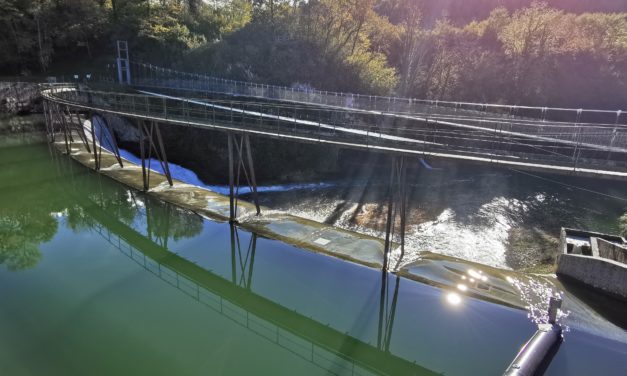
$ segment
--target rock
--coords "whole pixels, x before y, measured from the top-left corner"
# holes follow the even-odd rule
[[[126,118],[121,117],[116,115],[106,114],[101,115],[114,132],[116,137],[116,140],[120,143],[138,143],[140,135],[136,124],[132,121]]]
[[[0,82],[0,113],[18,114],[16,113],[24,114],[38,112],[42,112],[41,98],[38,83],[12,82]]]

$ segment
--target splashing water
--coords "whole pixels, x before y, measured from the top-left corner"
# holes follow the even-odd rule
[[[428,172],[410,181],[411,191],[405,242],[405,254],[399,267],[418,260],[422,252],[429,251],[505,269],[529,267],[543,261],[552,250],[560,227],[579,227],[602,232],[612,232],[612,218],[618,218],[622,213],[613,202],[588,199],[562,187],[548,186],[544,182],[516,180],[516,175],[506,171],[488,172],[470,169],[457,172],[453,170],[436,173]],[[287,213],[380,238],[385,238],[386,203],[384,196],[388,186],[387,179],[367,174],[357,175],[343,180],[258,186],[262,205],[283,213]],[[204,184],[192,170],[170,163],[171,174],[178,180],[223,194],[228,194],[228,186]],[[121,150],[122,157],[134,163],[140,163],[140,159],[128,151]],[[153,159],[150,166],[154,170],[162,173],[160,163]],[[246,196],[251,190],[243,185],[238,192]],[[393,250],[392,260],[400,256],[400,250]],[[399,242],[398,227],[392,240]],[[104,139],[111,137],[104,126]]]
[[[507,279],[519,292],[521,300],[526,304],[526,308],[528,312],[528,317],[534,324],[545,324],[549,323],[549,302],[551,298],[557,298],[563,301],[564,292],[555,290],[551,284],[535,279],[530,279],[524,280],[507,277]],[[570,315],[570,311],[564,311],[558,308],[556,319],[556,323],[561,326],[564,332],[569,332],[569,327],[564,324],[564,320]]]

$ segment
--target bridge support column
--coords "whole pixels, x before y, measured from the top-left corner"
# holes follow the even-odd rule
[[[43,110],[45,118],[47,137],[49,143],[53,143],[55,138],[55,134],[54,123],[52,116],[51,109],[51,105],[47,100],[43,100]]]
[[[83,124],[81,122],[80,115],[78,111],[73,114],[70,108],[66,106],[66,110],[68,114],[69,120],[71,127],[75,129],[79,137],[83,143],[88,152],[91,153],[91,152]],[[76,115],[76,122],[73,120]]]
[[[140,143],[140,154],[142,169],[143,185],[144,191],[148,191],[150,187],[150,180],[151,164],[153,153],[159,162],[170,186],[173,186],[173,181],[171,175],[163,142],[158,123],[154,122],[150,122],[150,126],[147,126],[145,121],[140,121],[138,124],[138,128],[140,136],[139,145]]]
[[[104,123],[104,125],[108,131],[108,133],[110,137],[108,140],[113,150],[112,151],[121,168],[123,168],[124,167],[119,148],[117,144],[113,130],[106,119],[103,119]],[[89,116],[91,120],[92,125],[93,123],[93,114],[90,114]]]
[[[94,158],[94,167],[96,171],[100,171],[100,160],[102,153],[102,148],[100,142],[98,142],[99,138],[96,133],[96,128],[94,122],[92,121],[90,125],[90,127],[92,142]],[[98,145],[100,145],[100,149],[97,148]]]
[[[120,152],[114,134],[113,130],[105,119],[100,123],[100,127],[98,127],[99,132],[96,131],[96,127],[94,119],[94,113],[89,112],[86,118],[90,119],[90,131],[92,138],[92,145],[94,152],[95,166],[96,170],[100,169],[103,145],[106,149],[106,142],[110,148],[109,151],[113,153],[121,168],[124,167]],[[103,130],[103,128],[107,130],[106,134]],[[95,152],[97,148],[99,152]]]
[[[256,248],[257,234],[255,233],[250,233],[250,239],[247,247],[244,251],[241,244],[238,229],[235,224],[231,223],[230,226],[231,248],[232,276],[232,283],[250,291],[252,284],[253,271]]]
[[[390,303],[389,274],[387,270],[383,270],[382,273],[379,314],[377,345],[378,349],[385,352],[389,352],[389,349],[392,335],[396,308],[397,304],[400,281],[400,277],[398,275],[394,276],[395,282],[394,289]]]
[[[248,186],[251,192],[256,209],[256,215],[260,215],[260,207],[258,197],[257,186],[251,149],[250,142],[248,134],[243,134],[238,137],[232,133],[227,134],[229,162],[229,176],[230,222],[236,222],[237,218],[238,199],[241,173],[243,172],[245,178]]]
[[[72,141],[73,142],[71,134],[68,129],[64,116],[61,111],[58,104],[55,103],[52,107],[53,107],[53,114],[61,128],[63,134],[63,138],[65,143],[66,153],[69,155],[71,151],[70,145]]]
[[[400,249],[401,253],[398,262],[404,257],[405,243],[406,209],[407,204],[406,175],[407,162],[404,156],[395,156],[393,158],[390,178],[388,190],[388,209],[386,225],[386,233],[384,251],[384,262],[383,266],[384,270],[388,270],[389,266],[389,257],[392,250],[394,233],[396,226],[397,215],[399,218],[399,227]]]

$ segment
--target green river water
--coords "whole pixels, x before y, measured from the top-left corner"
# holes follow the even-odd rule
[[[452,303],[444,291],[368,268],[266,239],[224,223],[208,221],[195,214],[151,198],[94,173],[50,149],[39,137],[24,135],[0,135],[0,375],[423,375],[500,375],[536,328],[525,312],[467,297]],[[627,348],[624,332],[607,336],[574,327],[568,333],[546,374],[556,375],[624,375],[627,368]]]

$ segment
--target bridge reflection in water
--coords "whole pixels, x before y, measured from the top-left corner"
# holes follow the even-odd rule
[[[125,255],[146,270],[193,299],[262,337],[306,360],[326,370],[336,370],[331,373],[357,375],[377,375],[383,373],[402,371],[423,375],[436,374],[416,365],[412,365],[390,354],[385,361],[390,364],[375,364],[364,357],[360,360],[322,343],[316,342],[312,339],[285,326],[270,318],[266,319],[258,309],[251,310],[246,307],[255,304],[258,298],[246,299],[230,298],[221,288],[211,289],[206,282],[214,278],[200,275],[209,272],[201,270],[185,274],[178,271],[175,266],[157,261],[133,246],[104,226],[96,225],[93,229]],[[253,264],[242,263],[242,258],[254,260],[256,234],[252,234],[246,254],[242,255],[243,248],[234,245],[233,286],[251,292]],[[382,303],[380,311],[389,313],[379,324],[381,340],[378,344],[378,350],[389,353],[389,347],[398,288],[396,287],[391,310]],[[381,302],[388,302],[388,292],[384,282],[381,292]],[[298,318],[296,312],[291,321],[309,321],[306,317]],[[230,225],[232,234],[237,234],[239,230],[234,225]],[[339,333],[335,334],[327,333],[326,337],[343,336]],[[383,273],[382,280],[387,282],[387,273]],[[394,277],[398,287],[399,277]],[[246,296],[239,293],[239,297]],[[240,271],[234,272],[239,267]]]
[[[70,197],[78,205],[69,215],[81,214],[84,227],[92,229],[115,248],[142,268],[198,302],[261,337],[332,374],[353,375],[396,374],[429,375],[443,372],[462,375],[465,369],[473,369],[483,374],[502,371],[518,347],[534,329],[523,312],[471,299],[462,301],[456,308],[447,303],[445,291],[400,278],[395,275],[287,247],[231,225],[208,222],[196,215],[141,193],[132,191],[96,173],[86,173],[84,168],[53,151],[62,176],[67,177]],[[500,341],[489,362],[477,355],[480,346],[473,346],[452,361],[447,354],[483,341],[483,347]],[[489,340],[479,335],[484,329],[490,333]],[[508,327],[507,333],[500,328]]]
[[[255,293],[252,288],[258,234],[243,232],[235,224],[229,224],[231,245],[230,251],[231,273],[229,278],[206,269],[168,250],[168,241],[172,236],[168,218],[184,216],[190,216],[202,222],[199,217],[147,196],[138,197],[136,193],[129,190],[119,191],[112,197],[102,189],[102,182],[98,185],[90,184],[90,197],[86,199],[70,192],[88,217],[89,227],[119,251],[147,271],[200,303],[260,336],[333,374],[350,375],[404,374],[421,375],[430,375],[435,373],[391,353],[390,345],[400,277],[382,271],[377,346],[372,345],[338,331],[328,324],[323,324]],[[136,231],[138,221],[117,211],[123,218],[116,218],[110,204],[125,196],[131,203],[146,230]],[[71,177],[71,186],[75,188],[94,179],[90,176],[76,176],[74,162],[57,160],[57,168],[64,170],[63,175]],[[395,285],[395,289],[388,289],[390,284]]]

